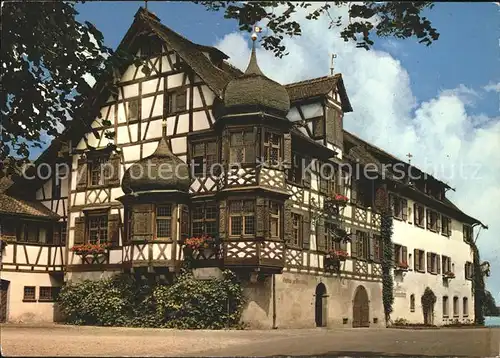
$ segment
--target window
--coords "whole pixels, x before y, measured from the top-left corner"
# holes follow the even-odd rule
[[[127,103],[127,119],[130,121],[139,119],[139,100],[135,99],[128,102]]]
[[[448,296],[443,296],[442,303],[443,318],[444,317],[448,317],[449,315],[449,303]]]
[[[424,250],[415,249],[414,252],[414,267],[415,271],[424,272],[425,272],[425,254]]]
[[[448,272],[452,272],[451,267],[451,261],[450,257],[444,256],[443,254],[442,259],[442,263],[441,261],[442,267],[442,273],[444,274]]]
[[[193,207],[192,212],[192,232],[193,236],[200,236],[206,234],[212,237],[216,237],[218,233],[217,222],[217,207],[215,202],[206,202],[197,204]]]
[[[172,114],[178,112],[185,111],[187,107],[187,90],[185,89],[183,90],[176,90],[168,92],[166,98],[166,110],[167,114]]]
[[[432,210],[428,209],[427,210],[427,229],[428,229],[435,232],[440,232],[441,228],[440,221],[440,214]]]
[[[369,258],[369,238],[368,233],[363,231],[357,230],[356,233],[356,239],[354,244],[356,245],[356,257],[360,259],[365,259],[365,260]]]
[[[427,271],[433,274],[435,274],[440,273],[441,269],[440,264],[440,256],[434,253],[428,252],[427,255]]]
[[[255,235],[255,204],[253,200],[238,200],[236,201],[231,201],[229,206],[230,210],[230,235],[233,236]]]
[[[301,185],[303,180],[302,165],[303,158],[298,154],[294,152],[292,154],[292,167],[288,172],[288,180],[297,184]]]
[[[458,317],[459,315],[459,298],[455,296],[454,298],[453,296],[453,313],[454,317]]]
[[[463,297],[463,317],[468,317],[468,299],[467,297]]]
[[[230,163],[254,163],[256,158],[256,140],[255,135],[253,129],[230,133]]]
[[[53,238],[52,243],[55,245],[65,245],[66,239],[66,228],[67,222],[59,222],[54,225]]]
[[[264,160],[267,165],[272,165],[274,166],[280,164],[281,160],[281,136],[277,134],[269,132],[265,132],[264,149]]]
[[[470,280],[472,280],[473,276],[473,267],[471,262],[466,262],[465,265],[464,269],[465,273],[465,279]]]
[[[383,243],[382,239],[380,235],[372,235],[374,254],[373,252],[375,262],[381,262],[383,257]]]
[[[415,312],[415,295],[413,294],[411,294],[410,299],[410,312]]]
[[[404,266],[404,264],[408,265],[407,251],[407,247],[402,245],[394,244],[394,260],[396,267],[400,267]]]
[[[336,172],[334,168],[331,163],[320,163],[319,169],[320,191],[326,194],[340,194],[340,190],[337,184]]]
[[[54,178],[52,178],[52,191],[51,195],[52,199],[60,199],[61,197],[61,177],[64,177],[64,174],[61,173],[60,176],[54,176]]]
[[[156,238],[167,239],[171,239],[172,235],[171,227],[172,221],[172,206],[169,204],[165,205],[161,205],[156,207]]]
[[[22,223],[21,227],[21,231],[19,241],[31,243],[40,243],[44,244],[48,243],[47,238],[48,240],[48,231],[47,226],[40,222],[32,221],[27,221]]]
[[[36,299],[36,290],[35,286],[24,286],[24,290],[23,301],[35,301]]]
[[[89,161],[90,173],[90,185],[92,186],[105,185],[105,178],[108,178],[109,162],[107,158],[101,157],[97,157]]]
[[[473,228],[469,225],[464,224],[463,227],[463,240],[468,243],[473,242]]]
[[[43,286],[39,287],[39,301],[54,301],[57,297],[59,289],[58,287],[46,287]]]
[[[372,181],[367,179],[363,178],[358,179],[352,178],[351,195],[351,202],[364,207],[368,207],[372,206]]]
[[[302,215],[294,213],[292,213],[292,227],[293,225],[292,240],[293,240],[292,245],[297,247],[301,247],[303,240],[302,219]]]
[[[442,217],[442,235],[447,237],[451,236],[451,220],[449,217],[443,216]]]
[[[281,209],[279,204],[275,202],[271,201],[270,200],[269,205],[269,206],[270,234],[272,238],[279,238],[280,236],[280,215]]]
[[[213,170],[213,166],[217,161],[217,145],[215,140],[210,140],[203,142],[193,143],[192,148],[192,157],[194,165],[194,175],[201,176],[205,176],[209,174],[216,174]]]
[[[88,235],[87,239],[88,243],[93,244],[100,244],[104,243],[108,241],[108,215],[90,215],[87,217],[88,229]]]
[[[390,195],[390,205],[392,212],[393,217],[401,220],[406,221],[408,216],[407,211],[407,200],[394,195]]]
[[[415,225],[416,225],[423,228],[424,226],[424,207],[420,205],[416,204],[414,204],[414,219]]]

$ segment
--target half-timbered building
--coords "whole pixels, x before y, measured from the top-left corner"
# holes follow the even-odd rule
[[[54,177],[30,181],[20,180],[9,190],[9,201],[22,194],[24,211],[2,205],[1,216],[2,237],[9,241],[2,254],[2,314],[10,320],[53,319],[42,307],[48,294],[68,280],[96,279],[122,272],[153,276],[169,282],[182,266],[187,238],[207,235],[215,239],[211,250],[193,250],[195,274],[201,279],[219,275],[222,269],[231,269],[243,280],[247,302],[242,319],[252,327],[375,326],[385,325],[382,298],[382,242],[380,238],[380,215],[374,204],[377,189],[386,188],[393,204],[397,263],[415,261],[404,279],[397,275],[395,316],[411,317],[410,296],[418,301],[426,285],[443,286],[439,293],[447,292],[472,306],[470,281],[456,279],[447,285],[437,276],[432,284],[427,278],[441,272],[426,269],[425,262],[436,258],[427,252],[435,250],[447,272],[456,269],[456,277],[462,274],[462,266],[472,260],[467,244],[458,239],[459,225],[480,223],[462,212],[444,197],[446,185],[433,178],[415,184],[396,178],[382,165],[401,161],[343,130],[344,113],[353,111],[340,74],[283,85],[268,78],[259,67],[254,46],[247,69],[243,73],[226,62],[228,57],[216,48],[195,44],[160,23],[158,17],[141,8],[118,48],[139,55],[147,64],[118,69],[114,87],[105,81],[95,84],[95,94],[87,104],[89,116],[73,122],[36,162],[54,167],[59,163],[69,164],[70,172],[61,181]],[[86,244],[107,244],[104,254],[85,256],[70,248]],[[373,170],[374,179],[356,175],[353,166]],[[442,219],[439,230],[435,230],[435,214]],[[111,122],[111,127],[103,127],[101,118]],[[115,133],[112,139],[104,135],[109,129]],[[432,197],[426,189],[440,193]],[[160,174],[159,167],[171,168]]]

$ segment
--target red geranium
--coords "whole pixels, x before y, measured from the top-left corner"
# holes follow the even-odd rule
[[[201,235],[203,236],[189,238],[185,240],[185,245],[190,248],[194,250],[200,249],[203,248],[208,248],[212,245],[213,241],[213,240],[210,236],[206,235]]]
[[[95,255],[100,254],[104,254],[106,251],[111,245],[108,243],[104,243],[100,244],[85,244],[75,245],[69,249],[71,250],[70,251],[77,253],[75,254],[85,255],[90,254]]]

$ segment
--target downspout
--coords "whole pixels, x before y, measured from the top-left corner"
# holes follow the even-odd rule
[[[275,274],[273,274],[272,277],[272,289],[273,303],[272,301],[273,307],[273,322],[272,329],[276,329],[278,328],[276,325],[276,287]]]

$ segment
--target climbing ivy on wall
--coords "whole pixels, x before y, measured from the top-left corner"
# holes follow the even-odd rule
[[[382,187],[377,190],[375,198],[375,204],[381,214],[381,238],[383,247],[382,268],[382,294],[386,324],[390,323],[390,315],[393,309],[392,306],[394,301],[393,290],[393,278],[391,272],[393,264],[393,258],[394,252],[392,240],[393,228],[393,220],[388,203],[388,197],[385,188]]]
[[[484,278],[483,273],[480,266],[480,258],[479,251],[475,243],[471,240],[469,243],[471,247],[473,254],[473,282],[472,287],[474,298],[474,305],[475,323],[478,324],[483,325],[485,320],[484,317],[483,305],[485,296],[485,289]]]

